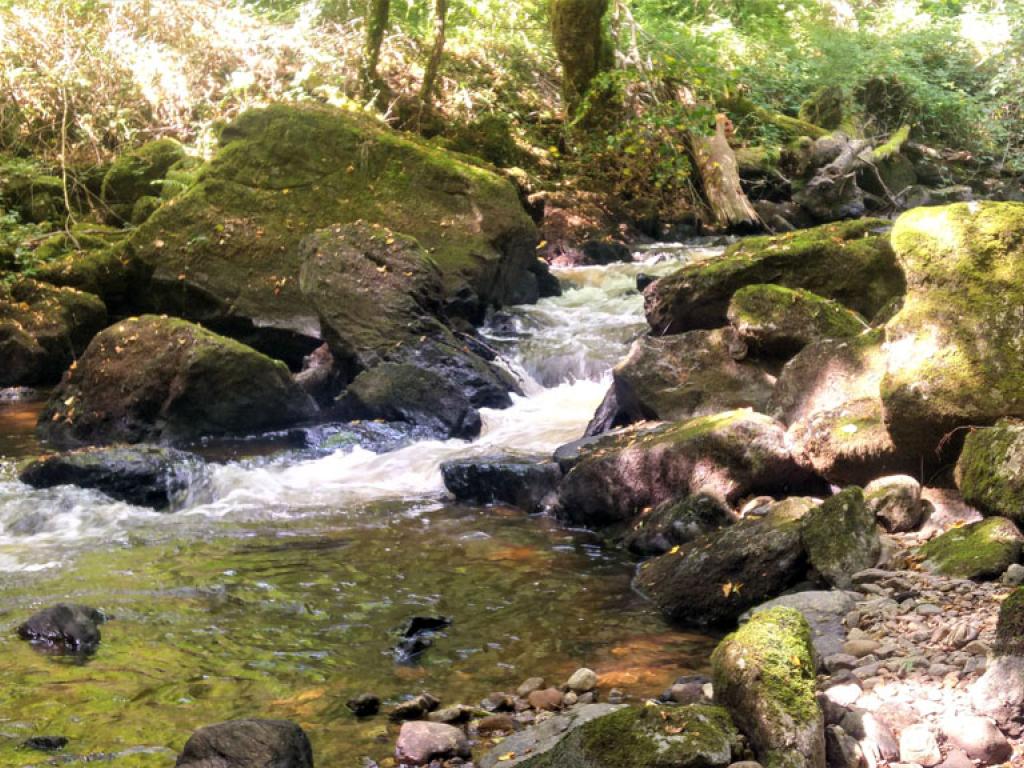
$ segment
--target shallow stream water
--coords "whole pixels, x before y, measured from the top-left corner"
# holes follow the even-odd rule
[[[31,434],[40,403],[27,398],[0,400],[0,766],[47,765],[51,757],[19,748],[30,735],[65,735],[71,742],[60,758],[74,764],[99,758],[114,766],[169,766],[189,734],[199,726],[242,716],[288,718],[305,726],[320,766],[357,766],[392,754],[395,732],[382,717],[359,722],[344,707],[348,697],[371,690],[392,704],[408,695],[430,690],[446,704],[474,703],[494,690],[513,690],[524,678],[538,674],[557,684],[581,664],[596,669],[605,690],[615,685],[635,697],[655,696],[680,674],[704,668],[714,638],[673,630],[629,587],[634,564],[586,532],[565,530],[553,521],[501,507],[479,508],[454,505],[445,495],[438,465],[445,459],[513,451],[546,453],[580,435],[607,387],[608,372],[645,327],[635,274],[670,272],[682,260],[712,256],[715,250],[695,246],[648,252],[643,263],[561,270],[565,295],[497,315],[486,334],[523,382],[524,395],[504,411],[484,411],[484,432],[477,441],[425,441],[379,455],[358,447],[315,458],[271,444],[213,464],[192,498],[173,514],[156,514],[77,489],[32,490],[15,480],[19,462],[44,450]],[[60,601],[86,603],[110,615],[98,653],[84,662],[41,655],[14,637],[13,629],[32,612]],[[391,652],[403,623],[415,615],[444,615],[454,623],[414,665],[397,664]]]

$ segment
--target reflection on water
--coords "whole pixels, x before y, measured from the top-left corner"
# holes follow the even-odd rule
[[[484,434],[477,441],[426,441],[378,455],[357,446],[319,457],[259,442],[259,455],[214,465],[198,503],[173,515],[159,515],[74,488],[33,491],[16,481],[15,460],[41,452],[32,434],[39,401],[0,402],[0,689],[0,765],[23,766],[44,762],[15,746],[31,734],[68,735],[71,754],[116,753],[115,766],[166,766],[194,727],[234,717],[262,716],[292,718],[308,728],[321,765],[350,766],[391,753],[394,736],[382,718],[358,723],[344,708],[345,699],[368,690],[393,701],[427,689],[449,703],[472,702],[538,673],[557,684],[582,663],[600,672],[603,683],[643,697],[657,693],[678,675],[703,666],[711,647],[709,637],[673,632],[629,587],[633,566],[588,535],[505,509],[470,509],[445,503],[439,468],[445,459],[513,451],[544,454],[579,436],[607,388],[608,371],[644,327],[636,273],[660,274],[679,265],[654,253],[647,263],[561,271],[566,294],[496,316],[488,334],[524,382],[526,394],[505,411],[483,411]],[[12,629],[32,611],[61,600],[91,604],[113,614],[97,656],[82,667],[39,655],[13,637]],[[415,614],[449,616],[454,622],[416,666],[397,666],[390,652],[398,629]],[[672,257],[705,257],[714,251],[681,249]]]

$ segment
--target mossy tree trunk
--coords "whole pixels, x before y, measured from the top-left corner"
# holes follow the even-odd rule
[[[430,55],[423,77],[420,96],[425,107],[430,107],[437,84],[446,38],[446,26],[448,7],[448,0],[434,0],[433,31],[433,41]]]
[[[609,0],[549,0],[549,12],[552,35],[557,55],[563,70],[563,94],[568,112],[571,116],[576,110],[594,77],[601,71],[610,67],[613,62],[611,47],[605,34],[604,18],[609,6]]]
[[[370,0],[366,22],[366,34],[363,66],[361,75],[363,94],[366,99],[375,99],[383,88],[383,84],[379,76],[378,70],[381,48],[390,17],[390,0]]]
[[[722,230],[751,230],[759,228],[759,218],[742,189],[735,154],[728,142],[727,128],[730,124],[726,116],[720,113],[716,119],[716,133],[710,137],[691,134],[690,143],[703,186],[704,195],[711,212],[714,225]]]

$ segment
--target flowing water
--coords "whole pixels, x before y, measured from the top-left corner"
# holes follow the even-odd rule
[[[15,480],[19,462],[44,450],[31,434],[41,403],[21,396],[0,402],[0,766],[48,765],[49,757],[19,748],[29,735],[63,735],[71,740],[61,759],[101,759],[114,766],[166,766],[197,726],[245,716],[288,718],[307,727],[320,766],[361,766],[365,757],[387,761],[396,734],[383,717],[358,721],[343,706],[348,697],[371,690],[391,704],[426,689],[449,703],[474,703],[492,691],[514,689],[524,678],[538,674],[557,684],[581,664],[597,669],[603,689],[616,686],[637,697],[655,695],[680,674],[704,668],[714,638],[672,630],[630,587],[632,563],[588,534],[502,507],[479,508],[454,505],[445,496],[438,465],[450,458],[507,452],[546,453],[579,436],[607,388],[608,372],[645,327],[635,274],[670,272],[681,260],[710,256],[714,249],[688,247],[646,254],[644,263],[559,271],[565,295],[501,313],[486,332],[523,384],[524,393],[508,410],[483,412],[483,434],[475,441],[423,441],[383,453],[350,447],[316,457],[272,442],[212,463],[191,497],[175,514],[156,514],[76,488],[33,491]],[[88,603],[110,615],[98,654],[84,661],[41,655],[14,637],[13,628],[31,612],[59,601]],[[397,664],[391,652],[403,623],[415,615],[444,615],[454,623],[415,664]]]

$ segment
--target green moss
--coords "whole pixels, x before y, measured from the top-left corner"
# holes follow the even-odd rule
[[[22,158],[9,158],[0,156],[0,208],[16,212],[23,222],[32,223],[55,222],[63,221],[67,214],[64,198],[64,186],[60,177],[52,174],[49,169],[34,160]]]
[[[855,486],[844,489],[807,514],[802,523],[802,538],[812,566],[832,585],[839,588],[850,588],[852,584],[851,576],[858,571],[875,566],[882,551],[873,513],[865,507],[862,490]]]
[[[992,427],[973,430],[967,435],[956,469],[956,481],[965,501],[988,515],[1001,515],[1019,523],[1024,521],[1024,424],[1008,420],[1002,420]]]
[[[163,201],[161,198],[153,195],[144,195],[136,200],[132,208],[130,219],[130,223],[137,226],[143,223],[162,205]]]
[[[170,168],[185,157],[184,149],[179,143],[171,139],[161,139],[146,144],[135,150],[119,157],[113,162],[104,177],[101,188],[101,199],[110,211],[113,221],[127,222],[131,220],[133,207],[140,198],[159,194],[162,181]]]
[[[650,705],[621,709],[587,723],[572,731],[551,750],[521,763],[522,768],[710,768],[728,765],[734,753],[739,753],[739,735],[727,711],[720,707],[699,705],[665,708]]]
[[[993,517],[980,522],[952,529],[940,535],[917,550],[917,555],[923,559],[926,568],[946,576],[979,580],[996,578],[1003,573],[1010,564],[1018,562],[1024,538],[1014,524],[1005,518]]]
[[[815,698],[815,666],[810,627],[800,611],[786,607],[776,607],[755,614],[749,622],[723,640],[712,655],[713,680],[717,698],[729,707],[741,729],[753,739],[755,748],[763,752],[790,746],[781,740],[782,733],[791,729],[793,724],[813,724],[821,722],[821,713]]]
[[[800,119],[817,126],[831,130],[838,129],[844,122],[848,108],[847,98],[841,86],[829,85],[818,89],[800,106],[799,115]]]
[[[873,151],[874,158],[877,160],[883,160],[899,152],[903,145],[909,139],[910,129],[910,125],[903,125],[896,131],[891,136],[888,141],[877,147]]]
[[[1017,587],[1003,602],[1000,606],[996,631],[994,650],[997,655],[1013,655],[1024,656],[1024,587]]]

